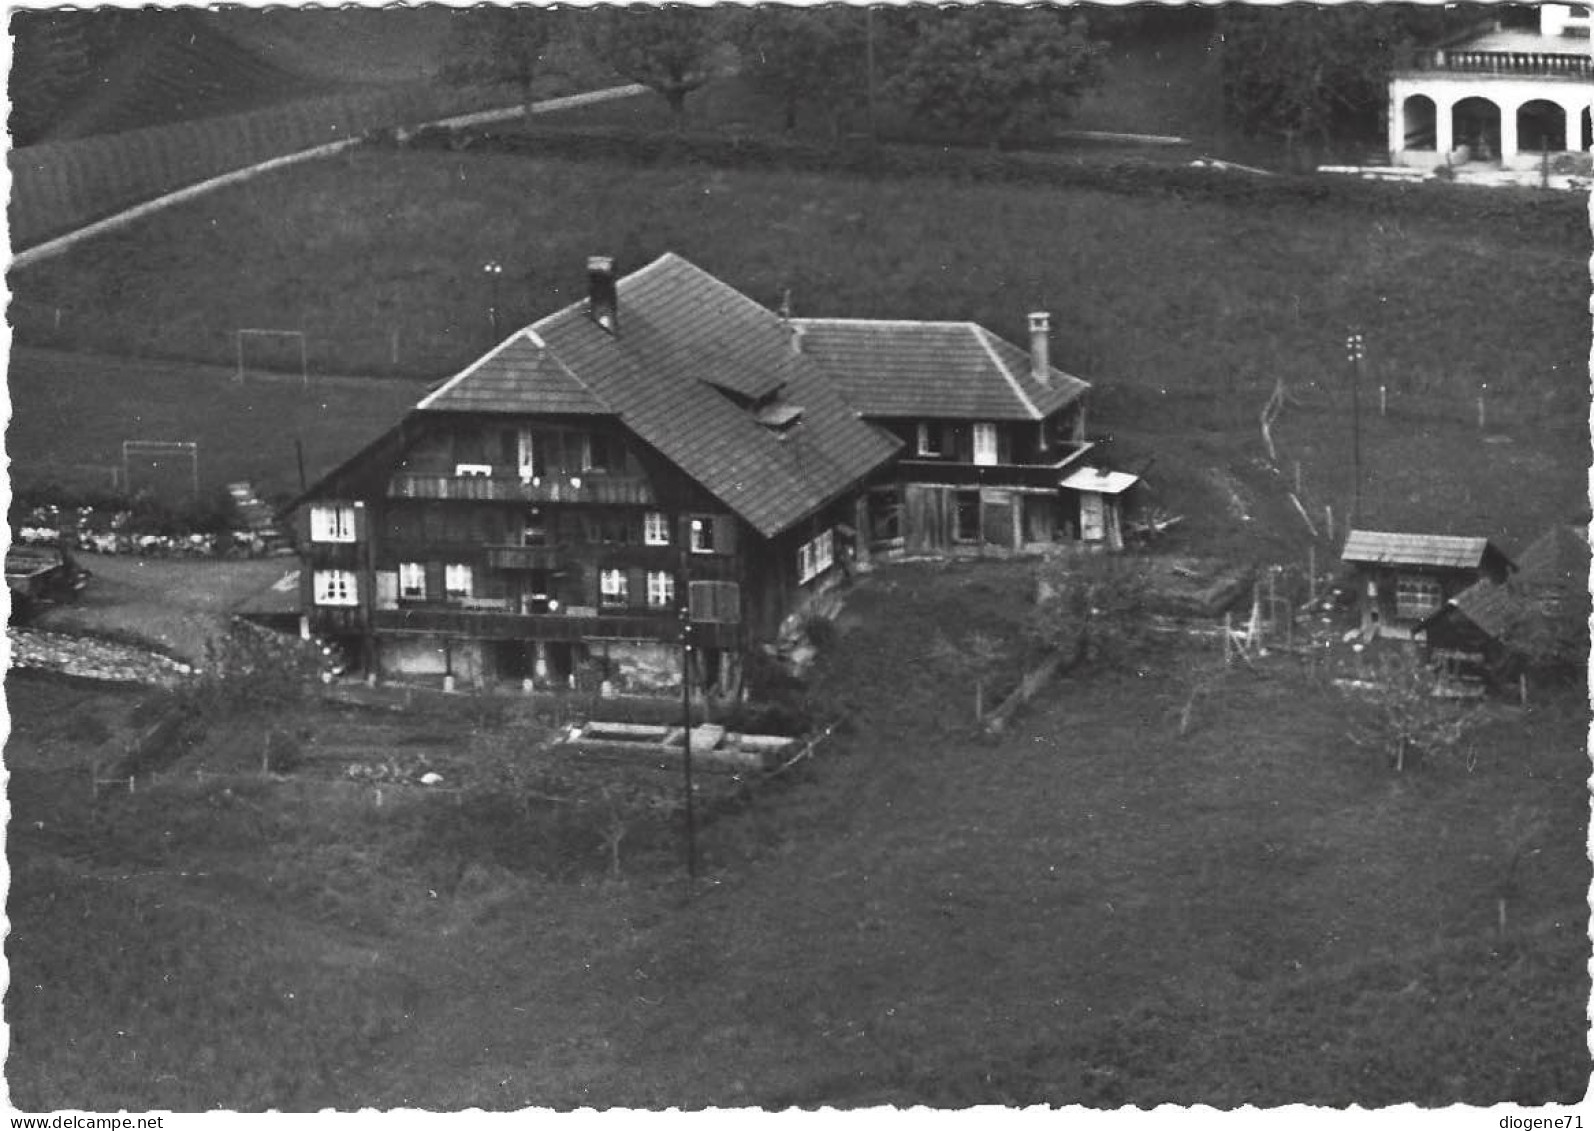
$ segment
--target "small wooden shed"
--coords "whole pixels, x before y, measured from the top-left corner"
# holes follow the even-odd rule
[[[1076,529],[1081,542],[1103,544],[1116,551],[1123,548],[1123,515],[1130,498],[1130,493],[1140,482],[1139,477],[1128,473],[1091,467],[1081,467],[1062,480],[1061,485],[1065,519],[1069,517],[1070,503],[1074,509],[1073,519],[1077,519]]]
[[[1364,640],[1379,637],[1411,639],[1417,627],[1445,607],[1448,601],[1479,581],[1501,584],[1515,568],[1509,558],[1486,538],[1475,537],[1351,530],[1342,553],[1342,561],[1352,568]]]
[[[1590,555],[1586,529],[1558,525],[1530,545],[1518,558],[1518,571],[1501,585],[1483,579],[1459,593],[1422,624],[1419,631],[1431,657],[1448,662],[1463,674],[1485,675],[1499,682],[1531,670],[1572,670],[1588,663],[1590,597],[1588,587]]]

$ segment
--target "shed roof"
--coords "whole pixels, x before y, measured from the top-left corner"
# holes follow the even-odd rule
[[[1571,528],[1558,525],[1535,541],[1520,556],[1518,573],[1500,585],[1482,579],[1455,596],[1448,604],[1493,638],[1530,655],[1542,657],[1585,651],[1589,597],[1587,582],[1590,553],[1586,536]]]
[[[1088,467],[1078,469],[1062,480],[1061,485],[1065,489],[1109,495],[1121,494],[1139,482],[1139,477],[1128,473]]]
[[[1500,553],[1486,538],[1457,536],[1352,530],[1349,534],[1342,555],[1342,561],[1365,564],[1415,565],[1461,569],[1477,569],[1490,552]]]
[[[791,319],[802,353],[817,360],[840,385],[848,400],[865,416],[888,418],[927,418],[1001,420],[1041,420],[1081,397],[1090,387],[1083,380],[1050,366],[1045,383],[1032,376],[1029,353],[974,323],[826,318]]]

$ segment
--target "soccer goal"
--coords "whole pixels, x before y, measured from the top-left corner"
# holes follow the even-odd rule
[[[249,374],[261,375],[266,373],[291,374],[296,368],[305,388],[309,385],[306,338],[304,331],[260,328],[239,328],[235,333],[237,368],[234,380],[242,384]]]
[[[131,496],[142,490],[158,497],[177,495],[185,488],[195,503],[200,499],[198,461],[199,447],[197,442],[178,442],[135,440],[124,440],[122,446],[121,484],[124,491]]]

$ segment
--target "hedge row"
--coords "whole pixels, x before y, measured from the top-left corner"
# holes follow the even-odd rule
[[[418,148],[462,149],[646,166],[679,165],[791,173],[817,173],[890,178],[947,177],[974,182],[1089,189],[1140,196],[1160,195],[1256,208],[1330,207],[1475,224],[1506,224],[1544,235],[1584,242],[1588,237],[1587,204],[1583,194],[1526,188],[1485,190],[1463,185],[1369,181],[1342,175],[1261,175],[1132,159],[1102,160],[1070,155],[928,146],[846,144],[831,146],[769,138],[660,133],[621,128],[530,127],[513,131],[421,129],[404,142]]]
[[[13,247],[21,250],[163,194],[252,164],[323,144],[356,137],[376,129],[426,120],[482,106],[491,93],[418,86],[320,97],[255,111],[27,147],[11,151],[7,160],[14,179],[9,213]]]

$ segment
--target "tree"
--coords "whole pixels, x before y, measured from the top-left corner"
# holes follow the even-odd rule
[[[942,128],[974,131],[994,145],[1044,130],[1067,116],[1078,97],[1099,79],[1101,47],[1089,38],[1084,20],[1063,9],[985,5],[909,11],[901,17],[911,23],[912,41],[888,78],[885,91],[913,114]]]
[[[540,74],[547,48],[557,30],[560,13],[552,9],[533,5],[499,6],[480,5],[455,14],[451,24],[453,39],[442,74],[445,80],[458,85],[510,83],[515,86],[528,113],[534,99],[534,82]]]
[[[1390,73],[1418,41],[1439,35],[1459,17],[1412,5],[1291,5],[1283,6],[1234,5],[1223,9],[1219,18],[1220,70],[1225,108],[1237,126],[1251,135],[1274,132],[1326,145],[1337,134],[1368,134],[1382,118]]]
[[[1350,736],[1359,744],[1383,746],[1395,771],[1404,771],[1409,756],[1460,759],[1470,771],[1477,757],[1469,739],[1484,719],[1476,702],[1449,696],[1440,675],[1424,663],[1415,653],[1387,652],[1380,656],[1369,692],[1374,711],[1370,724]]]
[[[741,56],[741,73],[753,86],[781,100],[786,131],[796,130],[799,108],[808,101],[829,109],[834,132],[842,109],[864,97],[867,79],[864,52],[867,13],[861,8],[845,6],[801,8],[778,5],[756,5],[737,13],[729,27],[729,38]]]
[[[674,111],[677,128],[684,128],[686,98],[711,80],[723,22],[714,10],[686,7],[634,5],[627,7],[593,9],[580,13],[583,41],[590,52],[626,78],[657,91]]]
[[[1150,586],[1144,567],[1117,556],[1091,554],[1073,559],[1056,559],[1043,565],[1037,578],[1039,597],[1030,629],[1040,645],[1072,655],[1077,660],[1105,666],[1127,664],[1146,643],[1150,635]]]

